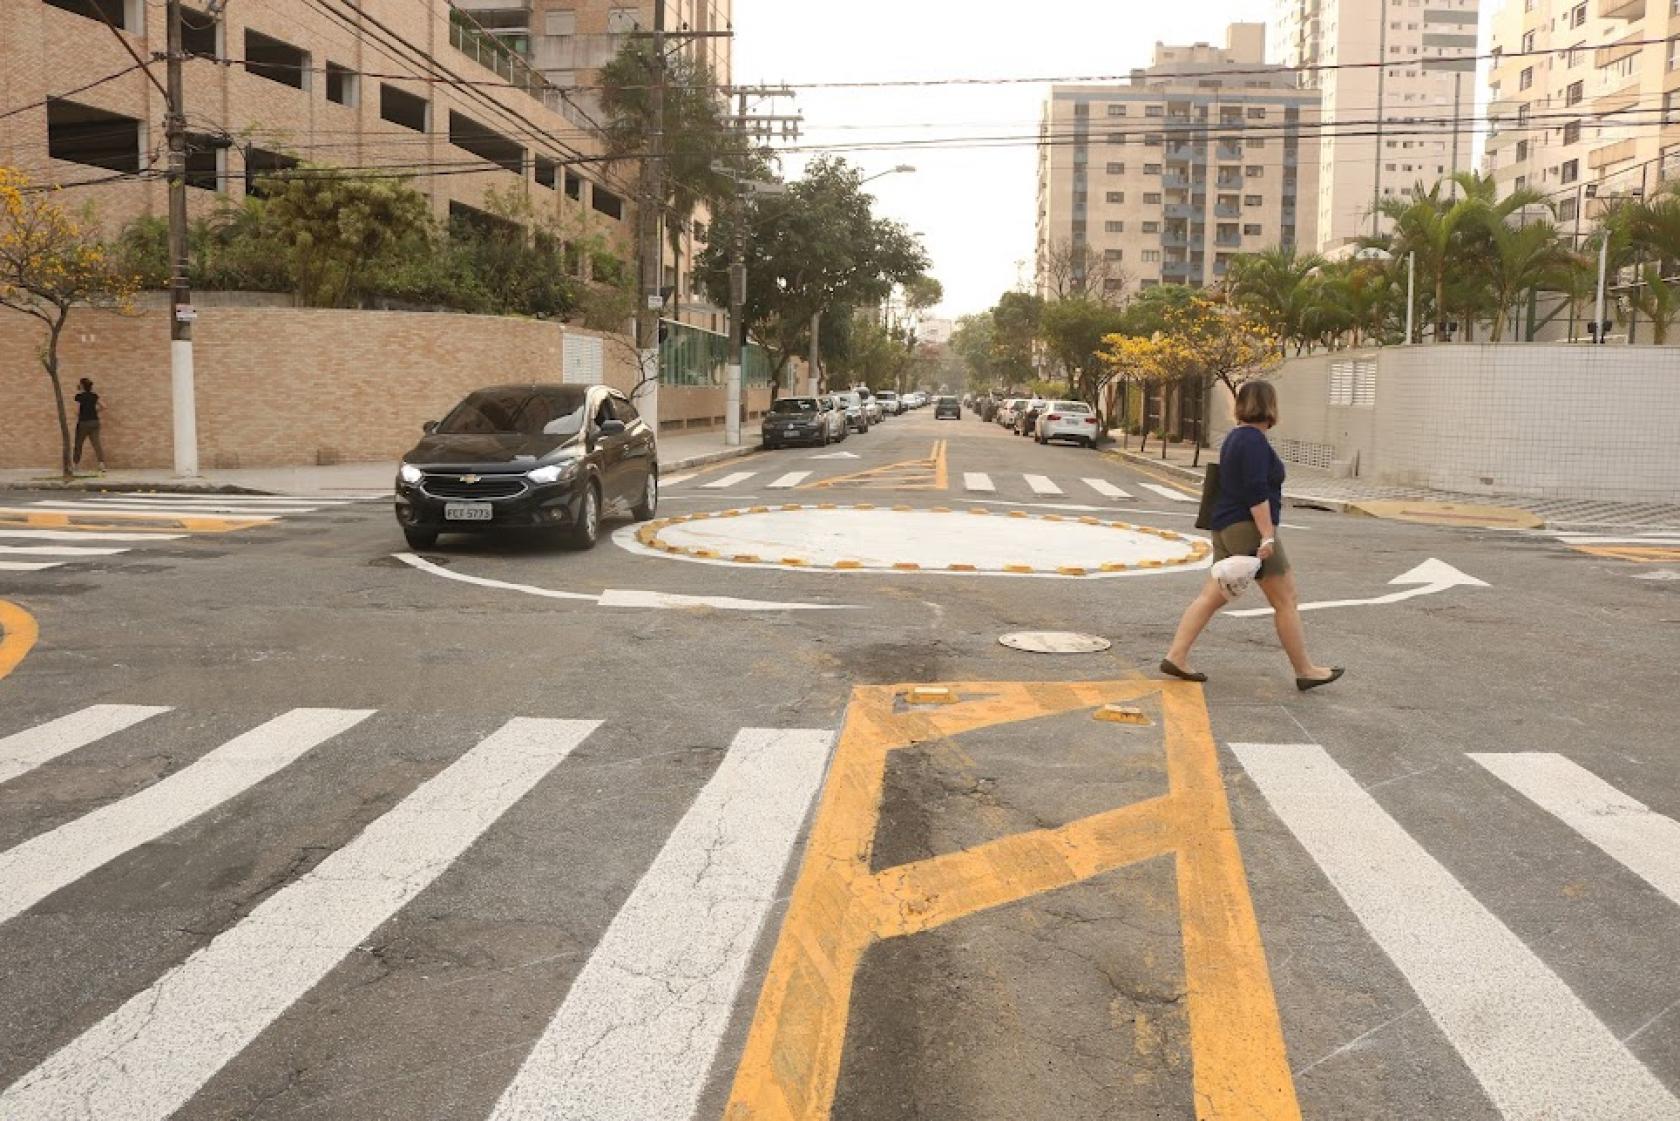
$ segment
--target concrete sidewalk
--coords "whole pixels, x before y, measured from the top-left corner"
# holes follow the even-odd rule
[[[318,466],[226,469],[205,469],[198,478],[183,479],[166,469],[117,469],[98,476],[80,476],[66,483],[50,468],[0,470],[0,490],[76,490],[122,492],[278,494],[317,497],[378,497],[390,494],[397,467],[396,461]],[[661,471],[672,472],[757,453],[760,436],[743,428],[743,444],[735,447],[724,445],[722,432],[663,436],[659,441]]]
[[[1405,500],[1476,505],[1496,504],[1527,511],[1543,519],[1548,526],[1613,526],[1655,528],[1680,528],[1680,505],[1580,499],[1550,499],[1501,494],[1475,494],[1380,484],[1357,478],[1340,478],[1321,470],[1290,462],[1284,496],[1292,502],[1345,511],[1361,503]],[[1148,452],[1138,453],[1139,437],[1130,437],[1129,447],[1121,447],[1122,432],[1110,432],[1115,444],[1105,449],[1140,470],[1152,471],[1199,492],[1206,465],[1218,459],[1218,448],[1202,449],[1199,466],[1191,466],[1195,448],[1189,443],[1167,444],[1164,460],[1160,444],[1151,439]]]

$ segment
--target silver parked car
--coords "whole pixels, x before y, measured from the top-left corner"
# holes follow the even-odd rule
[[[819,406],[828,423],[830,439],[835,442],[844,441],[849,434],[850,429],[846,417],[846,411],[832,395],[818,397]]]

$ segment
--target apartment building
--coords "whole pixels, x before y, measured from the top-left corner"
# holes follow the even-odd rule
[[[633,244],[632,184],[624,173],[602,173],[597,143],[554,110],[542,79],[505,52],[491,57],[473,31],[454,19],[445,0],[271,0],[262,4],[233,1],[215,18],[198,3],[186,7],[184,98],[189,128],[189,212],[209,215],[219,193],[236,198],[261,193],[261,175],[305,161],[376,171],[408,171],[439,217],[490,220],[484,204],[490,191],[523,193],[567,233],[600,234],[626,247]],[[139,70],[118,36],[142,59],[164,51],[166,30],[163,0],[6,0],[6,36],[0,46],[0,109],[20,110],[0,118],[0,160],[42,183],[65,185],[111,228],[138,215],[166,215],[164,101],[157,87]],[[150,67],[161,81],[161,62]]]
[[[1301,85],[1322,94],[1323,134],[1319,150],[1319,188],[1316,248],[1327,253],[1346,249],[1360,238],[1385,229],[1376,212],[1379,202],[1473,166],[1473,126],[1476,100],[1475,77],[1479,17],[1478,0],[1277,0],[1268,54],[1273,61],[1298,70]]]
[[[1680,0],[1508,0],[1495,13],[1492,50],[1498,54],[1489,77],[1490,129],[1485,152],[1485,168],[1504,189],[1528,187],[1548,194],[1565,226],[1591,220],[1587,199],[1653,191],[1661,179],[1680,179]]]
[[[1071,247],[1076,278],[1100,278],[1108,294],[1117,298],[1160,283],[1211,285],[1221,282],[1233,256],[1274,246],[1316,243],[1318,159],[1318,93],[1297,88],[1293,74],[1264,63],[1265,30],[1261,24],[1232,24],[1225,45],[1156,46],[1151,67],[1134,71],[1128,84],[1111,86],[1061,85],[1053,87],[1043,111],[1039,147],[1037,234],[1037,288],[1049,295]],[[1081,249],[1101,259],[1077,259]]]

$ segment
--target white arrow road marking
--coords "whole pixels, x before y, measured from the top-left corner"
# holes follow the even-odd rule
[[[702,489],[727,489],[753,477],[756,472],[737,472],[728,474],[714,481],[702,484]]]
[[[1625,794],[1567,758],[1556,753],[1522,752],[1514,753],[1471,753],[1469,757],[1591,842],[1671,900],[1680,905],[1680,824]]]
[[[263,902],[240,921],[49,1058],[0,1095],[0,1115],[11,1121],[86,1118],[107,1121],[162,1121],[173,1114],[225,1065],[390,917],[414,899],[599,726],[597,721],[514,719],[436,775],[310,871]]]
[[[806,471],[792,472],[782,475],[767,485],[769,489],[792,489],[811,476],[814,472]]]
[[[861,458],[858,454],[842,451],[808,457],[813,460],[855,460]]]
[[[191,764],[131,796],[104,806],[0,854],[0,923],[7,920],[60,889],[133,848],[149,842],[186,823],[269,777],[317,746],[371,716],[372,710],[294,709],[230,741]],[[20,1117],[0,1108],[0,1117]]]
[[[411,553],[393,554],[399,560],[423,572],[459,582],[546,598],[585,601],[604,607],[672,609],[710,608],[720,610],[761,611],[836,610],[852,609],[851,605],[831,605],[748,600],[728,597],[696,596],[650,591],[626,590],[608,590],[598,595],[562,591],[474,576],[445,569]]]
[[[1305,611],[1351,606],[1391,604],[1418,597],[1446,591],[1454,587],[1489,587],[1486,582],[1470,576],[1437,559],[1432,558],[1390,581],[1390,585],[1413,585],[1406,590],[1372,598],[1301,603],[1298,610]],[[1273,608],[1263,608],[1224,612],[1231,617],[1255,617],[1273,614]]]
[[[50,562],[28,562],[0,561],[0,571],[19,572],[38,572],[58,567],[65,562],[60,561]]]
[[[995,493],[996,488],[990,476],[985,473],[972,472],[963,474],[964,489],[968,491],[982,493]]]
[[[1027,474],[1022,476],[1034,494],[1048,496],[1059,496],[1065,493],[1046,476],[1034,474]]]
[[[169,711],[167,707],[106,704],[91,706],[24,731],[0,739],[0,782],[5,782],[58,757],[125,729],[151,717]]]
[[[548,1027],[497,1104],[490,1121],[541,1121],[552,1118],[588,1118],[592,1121],[690,1121],[741,988],[749,958],[776,896],[776,888],[821,777],[833,735],[829,731],[744,729],[601,938]]]
[[[1416,841],[1317,744],[1234,744],[1230,747],[1273,809],[1315,862],[1374,941],[1394,963],[1502,1116],[1510,1121],[1539,1121],[1566,1116],[1573,1121],[1680,1121],[1680,1103],[1533,951]]]
[[[1104,497],[1114,499],[1129,499],[1133,497],[1131,493],[1104,480],[1096,478],[1086,478],[1081,480],[1098,493]]]
[[[185,538],[187,534],[177,534],[142,532],[119,532],[31,529],[26,530],[0,529],[0,539],[30,539],[52,541],[148,542],[177,540]]]
[[[1171,487],[1148,483],[1138,483],[1141,488],[1171,501],[1184,503],[1195,502],[1200,500]]]

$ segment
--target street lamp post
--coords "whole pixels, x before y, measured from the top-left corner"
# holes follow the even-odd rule
[[[1412,345],[1415,316],[1415,252],[1409,252],[1407,258],[1407,299],[1405,345]],[[1354,255],[1355,259],[1392,261],[1395,259],[1392,253],[1373,246],[1360,250]]]

